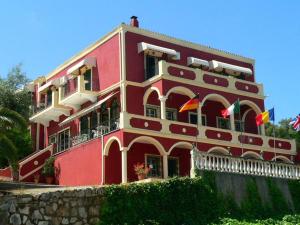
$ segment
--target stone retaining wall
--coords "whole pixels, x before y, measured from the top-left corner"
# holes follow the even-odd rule
[[[0,225],[57,225],[61,224],[65,225],[69,224],[76,225],[93,225],[99,222],[100,205],[103,194],[103,188],[84,188],[69,190],[70,189],[55,190],[57,191],[48,190],[44,193],[36,193],[37,191],[33,190],[32,193],[15,194],[9,193],[4,194],[0,192]]]

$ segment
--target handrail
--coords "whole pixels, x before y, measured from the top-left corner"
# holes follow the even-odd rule
[[[232,173],[252,175],[260,176],[275,177],[289,179],[300,179],[300,166],[298,165],[284,163],[252,159],[248,159],[230,156],[209,154],[195,150],[193,150],[193,162],[199,170],[211,170],[215,171]]]

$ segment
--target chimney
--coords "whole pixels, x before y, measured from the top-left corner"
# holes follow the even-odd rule
[[[134,27],[139,27],[139,23],[137,19],[139,17],[133,16],[131,18],[130,25]]]

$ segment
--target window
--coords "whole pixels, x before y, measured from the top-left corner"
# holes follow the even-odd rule
[[[95,130],[98,125],[98,115],[96,111],[94,111],[91,113],[91,117],[90,122],[91,123],[90,126],[92,130]]]
[[[160,111],[158,106],[150,105],[146,105],[146,116],[151,117],[155,117],[155,118],[159,117],[159,115]]]
[[[160,156],[152,155],[146,155],[146,165],[150,167],[151,169],[148,175],[150,177],[162,177],[161,164],[161,158]]]
[[[189,112],[189,123],[193,124],[197,124],[198,119],[197,117],[197,113],[193,112]],[[201,115],[202,125],[202,126],[206,126],[207,122],[206,124],[206,116],[207,115],[203,114]]]
[[[166,119],[169,120],[176,121],[177,119],[177,113],[176,109],[168,109],[170,108],[166,109]]]
[[[52,134],[54,135],[50,135],[48,138],[48,145],[55,144],[56,142],[56,134]]]
[[[87,90],[91,91],[92,89],[92,74],[91,69],[90,69],[86,71],[83,76],[84,76],[84,80],[85,90]]]
[[[110,129],[112,130],[116,130],[118,127],[119,119],[120,115],[118,102],[117,99],[115,99],[112,101],[111,108],[110,113],[111,113],[110,117],[111,121],[111,125]]]
[[[52,105],[52,91],[49,89],[47,92],[47,101],[46,105],[47,107]]]
[[[235,130],[237,131],[244,132],[244,122],[243,122],[239,120],[235,120]]]
[[[230,129],[230,120],[226,118],[218,117],[217,118],[217,127],[223,129]]]
[[[80,134],[88,134],[89,126],[89,121],[88,116],[82,116],[80,119]]]
[[[149,79],[157,74],[158,74],[158,58],[154,57],[155,56],[145,55],[145,76],[146,80]]]
[[[106,102],[102,104],[100,110],[100,125],[103,126],[108,126],[108,111]]]
[[[62,151],[70,147],[70,130],[69,128],[64,130],[59,133],[58,134],[58,151]]]
[[[168,176],[170,177],[179,176],[179,159],[174,157],[169,157],[168,160]]]

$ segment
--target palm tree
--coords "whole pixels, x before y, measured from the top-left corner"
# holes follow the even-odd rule
[[[12,129],[16,129],[25,130],[27,126],[27,122],[26,121],[21,115],[14,111],[3,107],[0,107],[0,156],[6,158],[12,170],[13,178],[14,180],[18,180],[19,169],[18,158],[18,152],[19,152],[17,148],[13,142],[8,136],[8,134]]]

